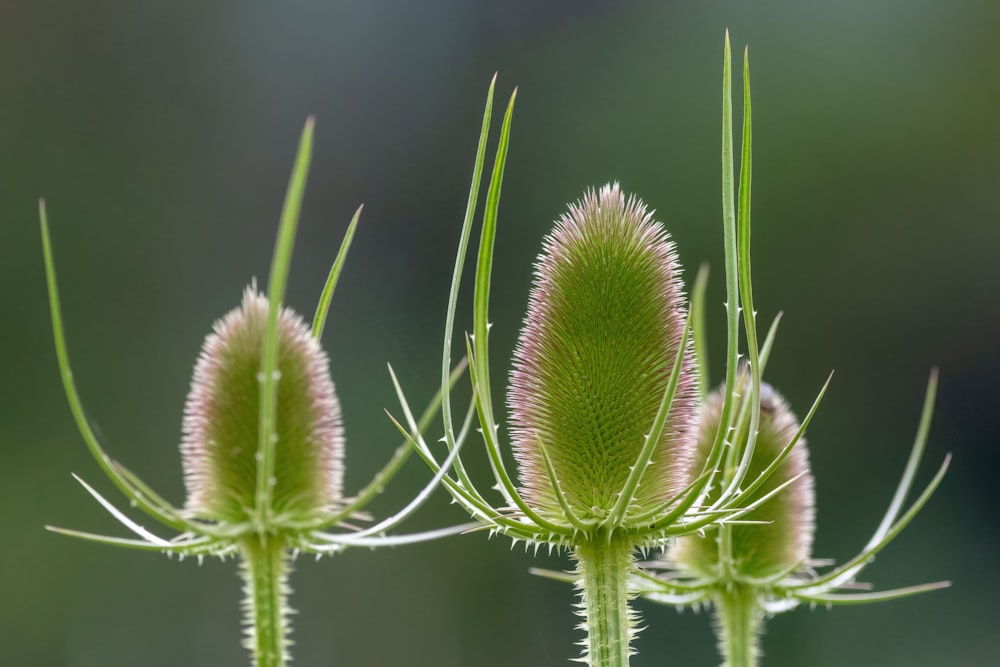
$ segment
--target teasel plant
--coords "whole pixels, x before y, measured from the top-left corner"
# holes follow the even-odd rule
[[[903,507],[911,491],[926,446],[937,386],[937,370],[931,372],[916,436],[903,474],[889,505],[871,538],[857,555],[836,568],[831,561],[814,559],[811,554],[815,527],[815,492],[804,433],[830,383],[831,374],[801,424],[781,395],[769,385],[760,382],[776,333],[780,315],[774,322],[756,360],[751,347],[749,363],[737,377],[736,421],[733,433],[735,445],[715,472],[719,480],[707,486],[709,503],[738,481],[736,458],[754,441],[749,467],[751,478],[764,479],[762,491],[768,499],[742,515],[743,522],[723,522],[672,540],[660,559],[643,563],[630,581],[631,593],[653,601],[682,608],[708,606],[714,609],[716,633],[724,667],[756,667],[760,662],[760,637],[766,617],[803,605],[851,605],[898,599],[950,586],[947,580],[879,592],[856,580],[862,571],[915,517],[941,483],[951,460],[948,454],[928,484],[904,512]],[[695,317],[693,336],[698,359],[699,422],[691,471],[696,475],[712,455],[715,435],[726,420],[724,403],[731,395],[732,378],[710,394],[703,311],[707,269],[704,265],[693,288],[692,307]],[[744,61],[744,93],[743,175],[749,173],[751,112],[749,89],[749,65]],[[750,303],[751,294],[744,293],[744,308]],[[558,578],[558,573],[540,572]]]
[[[282,307],[296,231],[311,156],[314,124],[310,117],[302,133],[281,216],[266,295],[258,293],[255,283],[246,289],[241,305],[217,322],[205,342],[197,362],[184,413],[181,451],[187,500],[183,507],[174,506],[106,452],[90,425],[73,379],[66,345],[45,205],[40,203],[40,221],[55,346],[64,389],[79,432],[100,468],[133,506],[176,534],[164,539],[133,520],[89,484],[73,475],[86,491],[136,537],[126,538],[47,526],[53,532],[104,544],[185,557],[238,558],[244,586],[245,644],[256,667],[282,667],[289,662],[290,615],[288,578],[293,560],[300,554],[330,555],[351,547],[395,546],[434,539],[464,531],[473,524],[410,534],[388,534],[420,507],[437,486],[458,450],[458,445],[442,469],[397,513],[361,529],[357,524],[368,519],[365,508],[383,490],[410,455],[417,432],[402,443],[368,485],[352,498],[344,496],[344,436],[339,404],[320,340],[336,285],[359,220],[361,208],[354,215],[322,291],[311,326],[290,309]],[[441,395],[436,396],[415,425],[425,429],[438,413]],[[448,386],[464,371],[464,359],[449,373]]]
[[[475,275],[472,332],[465,338],[476,413],[499,502],[488,499],[471,478],[461,456],[441,481],[456,502],[488,531],[532,547],[567,550],[577,565],[572,577],[579,591],[578,610],[585,634],[582,660],[595,667],[627,666],[638,619],[630,606],[636,554],[672,538],[692,534],[718,524],[733,525],[795,481],[789,480],[763,492],[767,474],[748,478],[759,417],[758,345],[752,304],[749,263],[749,144],[740,189],[741,212],[737,219],[732,162],[729,34],[725,40],[723,154],[723,213],[727,285],[727,386],[736,387],[741,317],[752,381],[746,406],[752,436],[739,443],[733,439],[738,393],[728,391],[722,402],[720,424],[701,470],[687,475],[696,444],[697,390],[691,327],[672,241],[638,199],[624,195],[616,183],[588,193],[557,222],[538,259],[527,314],[514,355],[508,394],[512,459],[517,465],[519,484],[508,471],[493,404],[488,339],[493,250],[516,88],[505,111],[485,202]],[[458,295],[476,209],[492,108],[495,78],[489,90],[449,298],[442,356],[443,448],[436,452],[421,436],[402,390],[396,385],[405,418],[398,427],[437,474],[446,467],[468,429],[470,414],[456,432],[448,387]],[[736,462],[731,483],[710,499],[710,485],[724,459]]]
[[[652,601],[681,608],[709,606],[714,610],[716,635],[724,667],[755,667],[761,660],[759,641],[767,617],[807,604],[828,606],[862,604],[902,598],[950,586],[947,580],[879,592],[856,580],[864,568],[911,522],[941,482],[949,464],[948,457],[906,512],[901,511],[912,486],[927,440],[937,383],[936,371],[931,374],[918,430],[906,467],[888,508],[864,549],[842,565],[819,574],[816,569],[832,565],[830,561],[813,559],[811,553],[815,527],[815,491],[802,427],[784,399],[770,385],[762,384],[761,421],[751,473],[772,462],[790,441],[796,443],[766,483],[764,488],[794,479],[783,491],[745,516],[747,524],[712,526],[701,535],[682,536],[672,543],[661,559],[643,563],[630,584],[636,594]],[[724,389],[719,388],[703,399],[694,468],[707,453],[712,431],[717,426]],[[738,427],[737,439],[747,438],[746,429]]]

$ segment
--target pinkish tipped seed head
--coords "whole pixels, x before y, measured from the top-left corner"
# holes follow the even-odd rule
[[[815,495],[805,439],[801,438],[756,496],[766,494],[796,476],[804,473],[778,494],[740,519],[770,522],[765,524],[731,526],[733,567],[737,575],[756,578],[767,578],[800,566],[810,557],[814,533]],[[747,479],[753,480],[774,460],[793,438],[800,425],[786,402],[770,385],[761,384],[760,426]],[[691,571],[710,576],[717,573],[719,556],[718,531],[713,529],[706,537],[686,536],[678,539],[670,553],[670,559]],[[724,397],[721,389],[710,394],[702,409],[697,450],[693,463],[693,470],[701,471],[720,423]],[[718,496],[717,483],[709,501]],[[746,432],[741,436],[745,442]]]
[[[637,458],[655,418],[678,353],[686,318],[685,303],[674,247],[666,231],[638,199],[624,196],[616,183],[588,193],[558,220],[538,259],[527,312],[514,355],[508,398],[514,448],[524,496],[533,507],[552,516],[562,515],[539,447],[545,446],[560,486],[575,513],[582,518],[603,518],[614,505]],[[693,355],[689,345],[682,358],[682,371],[663,435],[638,488],[636,505],[641,512],[670,498],[687,483],[696,417]]]
[[[241,306],[216,322],[213,332],[206,339],[197,362],[184,413],[182,451],[187,497],[186,509],[191,515],[221,522],[242,523],[254,509],[256,496],[261,354],[268,311],[268,299],[250,286],[245,292]],[[339,405],[329,373],[327,357],[300,316],[283,308],[278,319],[278,365],[275,463],[272,498],[274,512],[298,519],[335,508],[342,500],[343,470],[343,436]]]

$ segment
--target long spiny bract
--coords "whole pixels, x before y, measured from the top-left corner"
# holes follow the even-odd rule
[[[260,389],[261,348],[268,309],[267,299],[250,286],[245,292],[241,306],[219,320],[205,342],[196,365],[184,415],[182,451],[188,500],[185,508],[192,516],[233,523],[250,520],[257,486],[257,432]],[[278,408],[274,434],[276,455],[272,494],[274,516],[301,521],[332,510],[343,501],[343,435],[339,405],[329,373],[327,357],[302,318],[287,308],[279,315]]]
[[[525,500],[549,517],[563,516],[539,442],[544,443],[554,474],[575,514],[584,519],[604,519],[617,501],[653,422],[681,344],[685,318],[684,300],[674,248],[665,230],[637,198],[625,197],[616,183],[588,193],[561,218],[545,241],[537,265],[527,313],[515,353],[508,398],[514,448]],[[690,350],[682,356],[684,366],[663,433],[632,501],[639,509],[664,502],[684,487],[693,447],[691,426],[694,420],[695,380]]]

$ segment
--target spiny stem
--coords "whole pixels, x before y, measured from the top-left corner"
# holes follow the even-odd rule
[[[289,554],[281,537],[267,534],[254,534],[243,540],[240,546],[243,562],[242,573],[244,580],[244,602],[246,630],[244,645],[252,654],[254,667],[285,667],[288,660],[287,652],[289,628],[287,617],[290,611],[287,605],[289,562]]]
[[[628,577],[633,565],[633,543],[618,536],[600,530],[592,539],[578,546],[574,555],[578,563],[579,584],[581,588],[582,607],[586,614],[587,648],[587,664],[591,667],[625,667],[629,664],[630,646],[633,624],[633,615],[629,608]]]
[[[759,635],[762,613],[757,604],[753,588],[740,584],[733,584],[728,588],[721,591],[716,598],[717,627],[720,649],[725,659],[723,667],[754,667],[758,666],[759,650]]]

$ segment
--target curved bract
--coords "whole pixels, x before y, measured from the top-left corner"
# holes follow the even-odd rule
[[[508,399],[513,444],[525,500],[553,522],[562,512],[540,447],[545,448],[561,490],[576,516],[584,521],[605,519],[613,509],[654,422],[676,358],[683,364],[663,430],[635,493],[633,507],[652,508],[675,497],[685,486],[693,445],[695,382],[692,349],[681,352],[686,312],[674,247],[666,232],[636,197],[625,198],[617,183],[589,192],[557,222],[538,259],[526,317],[514,355]]]

